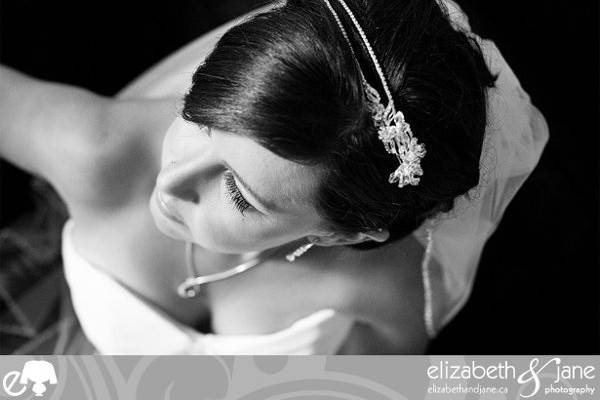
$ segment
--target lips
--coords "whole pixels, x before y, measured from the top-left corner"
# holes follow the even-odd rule
[[[157,203],[160,210],[163,215],[169,219],[170,219],[180,224],[183,224],[183,221],[180,216],[176,214],[171,211],[168,204],[161,195],[160,193],[157,193]]]

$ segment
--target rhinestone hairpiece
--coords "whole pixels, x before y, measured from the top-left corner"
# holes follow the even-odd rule
[[[418,142],[412,133],[410,125],[406,122],[402,111],[396,111],[391,93],[379,62],[362,28],[352,12],[343,0],[337,0],[347,13],[360,35],[380,78],[388,100],[387,107],[381,103],[381,97],[376,89],[369,85],[359,67],[362,81],[366,95],[368,107],[371,113],[375,126],[378,130],[378,138],[382,141],[387,152],[395,155],[399,162],[399,166],[389,177],[388,182],[393,183],[398,182],[398,187],[401,188],[407,185],[417,185],[423,172],[420,162],[426,153],[424,144]],[[348,44],[353,55],[357,59],[346,31],[338,15],[328,0],[324,0],[341,30]]]

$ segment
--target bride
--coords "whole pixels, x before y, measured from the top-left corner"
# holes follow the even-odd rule
[[[0,157],[50,182],[65,201],[71,217],[63,229],[63,261],[74,308],[85,334],[100,354],[391,354],[424,353],[428,342],[467,302],[482,247],[498,223],[505,208],[537,162],[547,140],[547,126],[492,42],[471,34],[466,17],[452,1],[290,0],[265,6],[202,37],[145,74],[115,98],[106,98],[77,87],[40,81],[6,67],[0,67]],[[210,320],[210,331],[195,329]]]

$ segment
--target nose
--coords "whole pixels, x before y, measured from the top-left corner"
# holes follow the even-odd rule
[[[197,156],[178,160],[173,162],[161,171],[157,178],[157,189],[161,192],[184,201],[199,204],[201,197],[201,192],[210,178],[216,172],[217,164],[211,161],[209,157]]]

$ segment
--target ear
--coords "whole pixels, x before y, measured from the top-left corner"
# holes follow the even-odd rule
[[[371,241],[382,242],[386,241],[390,237],[389,231],[385,229],[375,230],[350,234],[336,233],[332,232],[314,235],[311,235],[307,238],[311,241],[314,241],[316,245],[323,246],[351,245],[360,243],[371,240]]]

